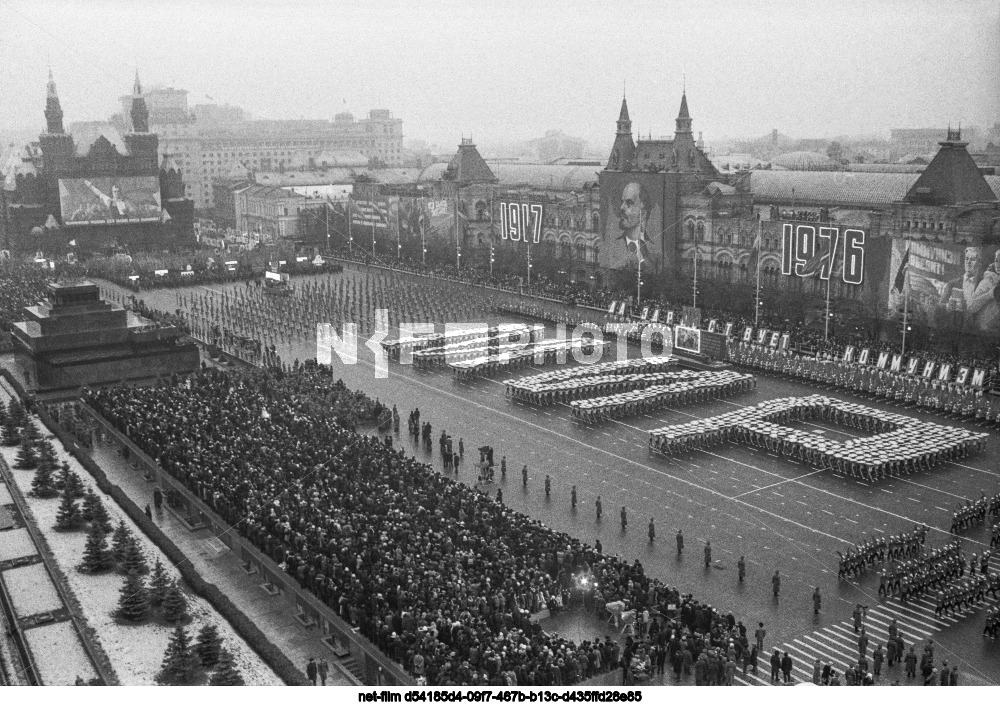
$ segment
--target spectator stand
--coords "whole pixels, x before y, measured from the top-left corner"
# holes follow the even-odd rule
[[[201,527],[206,528],[240,558],[246,572],[250,575],[256,574],[262,580],[261,588],[272,595],[280,596],[298,610],[299,622],[308,627],[321,630],[332,651],[339,656],[346,651],[359,668],[361,683],[372,686],[409,686],[415,683],[402,667],[384,655],[362,635],[306,590],[300,587],[283,569],[241,537],[236,530],[225,522],[198,497],[162,469],[130,440],[116,430],[100,414],[81,401],[81,408],[105,438],[124,449],[128,449],[130,456],[137,459],[140,472],[150,473],[159,487],[163,488],[165,497],[173,496],[177,504],[176,514],[193,531]]]

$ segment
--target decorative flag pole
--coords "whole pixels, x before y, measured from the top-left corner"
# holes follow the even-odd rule
[[[762,223],[758,215],[758,232],[754,248],[756,255],[756,282],[755,305],[755,328],[759,328],[760,307],[761,265]]]

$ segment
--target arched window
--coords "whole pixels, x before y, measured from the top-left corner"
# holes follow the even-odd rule
[[[592,227],[593,231],[600,231],[600,216],[598,212],[594,212],[591,217]]]
[[[695,237],[695,225],[693,221],[689,221],[687,225],[687,229],[688,239],[693,241]]]
[[[705,226],[703,222],[699,222],[697,225],[697,241],[704,241],[705,233]]]

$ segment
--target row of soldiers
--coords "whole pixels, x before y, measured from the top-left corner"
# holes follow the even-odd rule
[[[988,514],[992,516],[1000,507],[1000,493],[995,494],[992,498],[988,498],[984,492],[981,498],[974,502],[969,500],[954,513],[950,529],[951,533],[959,533],[975,525],[983,524],[986,520]]]
[[[756,344],[741,342],[730,344],[730,358],[739,365],[765,370],[824,385],[841,387],[882,399],[924,407],[943,413],[972,418],[985,422],[1000,423],[1000,399],[968,385],[927,379],[917,375],[880,369],[870,365],[805,357],[788,351],[780,351]]]
[[[926,536],[929,528],[925,525],[917,525],[912,531],[889,536],[883,535],[870,539],[847,550],[846,554],[838,552],[840,558],[838,572],[838,577],[842,579],[848,577],[853,578],[863,573],[877,562],[896,561],[918,556],[926,540]]]
[[[948,580],[965,576],[965,561],[961,551],[961,543],[956,540],[932,550],[919,559],[905,561],[881,572],[878,592],[879,596],[891,596],[899,594],[902,600],[918,595],[930,588]]]
[[[935,614],[940,615],[974,607],[985,599],[986,594],[990,593],[995,598],[1000,588],[1000,574],[996,574],[991,578],[986,575],[980,574],[978,578],[971,577],[964,581],[953,583],[939,591],[936,599]]]

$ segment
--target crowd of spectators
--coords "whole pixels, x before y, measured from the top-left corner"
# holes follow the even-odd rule
[[[631,563],[606,555],[509,508],[477,490],[448,479],[393,447],[390,439],[359,435],[338,423],[314,388],[324,377],[322,369],[304,365],[290,374],[210,371],[144,388],[121,387],[87,392],[87,401],[288,572],[422,682],[433,685],[465,684],[522,685],[571,684],[622,663],[637,680],[649,675],[659,650],[677,656],[677,664],[713,661],[713,678],[725,676],[727,657],[741,633],[732,615],[724,616],[648,576],[638,561]],[[623,601],[641,615],[669,613],[672,621],[646,621],[622,651],[612,639],[577,644],[542,631],[528,617],[545,608],[556,610],[573,602],[575,596],[599,611],[608,601]]]
[[[24,320],[23,308],[37,303],[45,298],[47,293],[46,287],[52,275],[49,271],[36,265],[13,260],[2,260],[0,264],[0,327],[0,331],[5,332],[9,331],[12,323]]]

